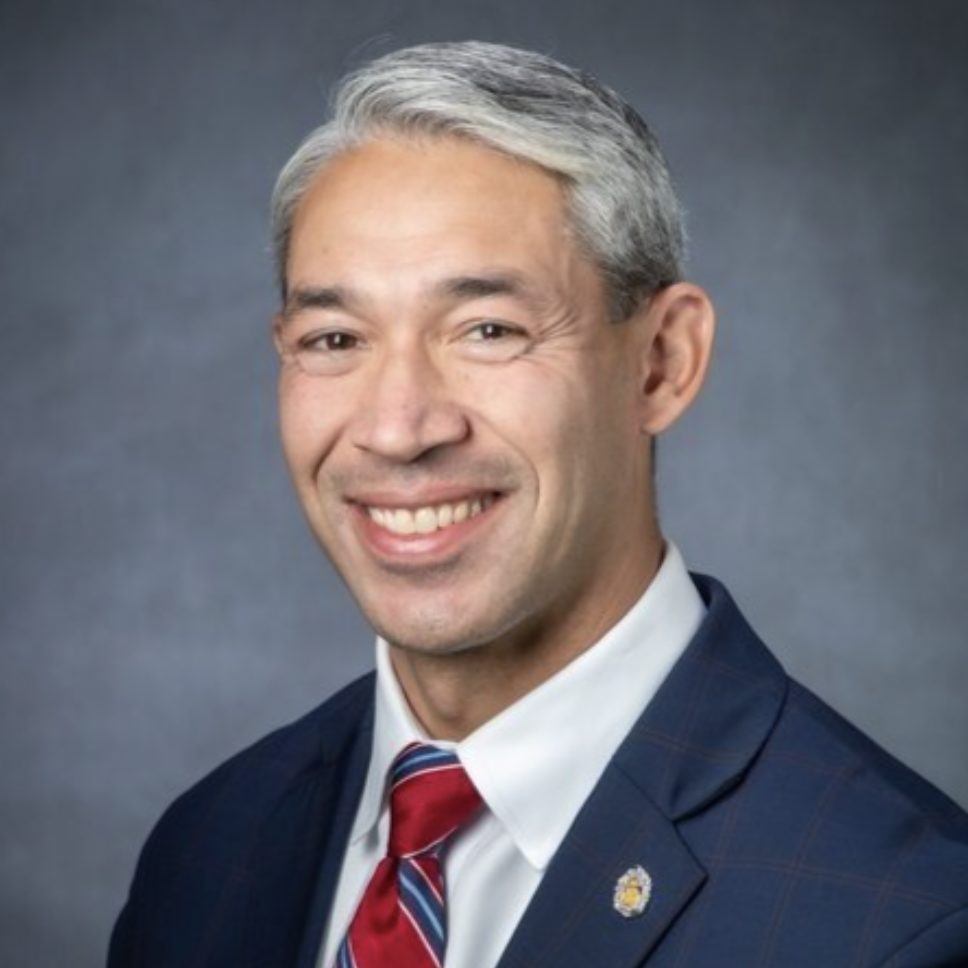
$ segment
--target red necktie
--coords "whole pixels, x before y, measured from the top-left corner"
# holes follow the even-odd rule
[[[440,854],[448,838],[476,812],[481,799],[454,753],[423,744],[412,743],[399,754],[390,770],[390,833],[387,856],[378,864],[337,954],[335,968],[439,968],[443,964],[446,941],[445,889]]]

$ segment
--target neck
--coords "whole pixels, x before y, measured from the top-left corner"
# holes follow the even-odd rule
[[[663,540],[657,533],[622,575],[612,576],[608,594],[577,611],[572,607],[558,615],[543,616],[539,627],[523,628],[487,644],[445,654],[426,653],[389,644],[392,666],[413,713],[430,738],[460,741],[569,664],[601,638],[629,611],[655,577],[663,557]]]

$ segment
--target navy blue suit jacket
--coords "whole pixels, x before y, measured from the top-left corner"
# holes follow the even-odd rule
[[[877,747],[786,674],[745,622],[724,588],[712,579],[695,578],[709,611],[696,637],[616,753],[556,854],[500,961],[500,968],[762,968],[934,968],[968,966],[968,817],[950,801]],[[313,968],[364,778],[371,744],[374,682],[372,674],[350,685],[316,710],[225,763],[169,807],[144,847],[130,893],[111,940],[109,968]],[[637,864],[652,874],[653,898],[639,917],[623,918],[612,907],[615,879]]]

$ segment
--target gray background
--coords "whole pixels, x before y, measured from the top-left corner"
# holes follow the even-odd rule
[[[697,407],[661,446],[664,520],[693,567],[720,575],[791,670],[961,802],[968,803],[968,659],[961,611],[966,593],[968,286],[968,4],[957,2],[372,2],[66,2],[3,0],[0,10],[0,252],[2,405],[0,687],[0,963],[6,967],[97,966],[145,832],[171,797],[226,755],[316,703],[370,663],[370,636],[306,532],[283,470],[275,433],[274,365],[266,328],[274,297],[267,249],[266,200],[275,173],[303,133],[320,120],[329,82],[349,65],[407,42],[474,37],[531,45],[589,69],[630,97],[659,132],[692,218],[692,276],[709,288],[722,314],[712,381]]]

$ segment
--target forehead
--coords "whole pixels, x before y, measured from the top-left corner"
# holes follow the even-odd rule
[[[297,209],[291,236],[288,270],[289,283],[312,282],[318,272],[374,270],[399,274],[404,268],[459,272],[472,266],[460,264],[496,260],[541,272],[581,257],[569,227],[566,190],[561,180],[539,167],[463,139],[448,137],[416,140],[373,140],[336,157],[315,177]]]

